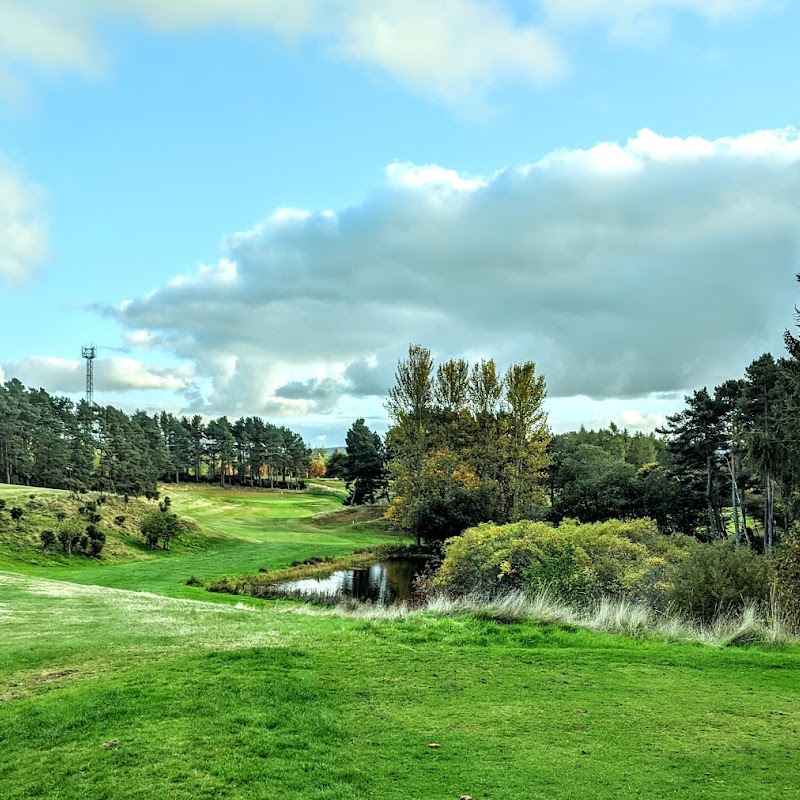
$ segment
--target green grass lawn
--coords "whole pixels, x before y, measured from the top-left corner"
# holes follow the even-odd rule
[[[631,639],[550,625],[502,624],[468,615],[442,617],[426,612],[399,619],[367,619],[275,603],[237,605],[238,597],[211,603],[177,597],[184,574],[234,571],[258,553],[278,564],[325,546],[345,552],[386,533],[307,514],[338,508],[335,496],[326,509],[315,495],[288,496],[192,488],[170,492],[177,511],[193,515],[214,544],[203,550],[102,566],[33,566],[0,572],[0,798],[90,798],[222,798],[455,800],[463,794],[496,800],[590,798],[784,799],[797,796],[800,774],[800,648],[726,648]],[[220,600],[193,588],[196,598]]]

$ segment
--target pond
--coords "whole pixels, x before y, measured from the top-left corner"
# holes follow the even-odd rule
[[[326,577],[305,579],[274,584],[272,588],[283,594],[351,598],[385,604],[413,599],[414,593],[414,579],[424,571],[426,563],[424,559],[391,559],[363,567],[338,570]]]

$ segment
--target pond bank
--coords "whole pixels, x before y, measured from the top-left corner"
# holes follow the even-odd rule
[[[435,557],[435,553],[410,545],[383,547],[356,553],[351,556],[337,559],[310,559],[283,570],[261,571],[257,574],[222,578],[207,587],[209,591],[264,597],[280,597],[329,602],[339,599],[355,599],[384,604],[412,600],[415,594],[415,582],[427,569]]]

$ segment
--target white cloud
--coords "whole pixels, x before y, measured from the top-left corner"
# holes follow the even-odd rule
[[[397,180],[398,168],[389,168],[387,182],[361,204],[336,213],[308,213],[270,218],[252,230],[231,236],[219,269],[206,268],[109,311],[133,331],[148,331],[161,346],[196,364],[198,373],[211,384],[205,409],[218,413],[284,413],[335,408],[337,396],[384,396],[398,358],[412,341],[431,346],[438,355],[494,356],[501,361],[534,359],[547,378],[551,397],[636,398],[653,393],[681,392],[739,374],[748,361],[770,347],[779,347],[781,330],[791,321],[793,276],[800,250],[800,136],[793,129],[715,140],[667,138],[645,130],[625,144],[603,143],[588,150],[557,151],[526,167],[504,169],[487,178],[464,177],[438,166],[401,167],[413,180]]]
[[[348,10],[343,14],[344,25],[335,38],[335,49],[348,57],[376,65],[412,85],[447,97],[462,98],[505,77],[519,77],[538,81],[547,80],[562,74],[564,67],[562,56],[546,32],[537,27],[517,24],[498,2],[482,2],[474,0],[383,0],[355,0],[339,4]]]
[[[153,347],[156,342],[150,332],[142,330],[137,330],[135,331],[129,331],[124,333],[123,338],[126,345],[131,348],[136,348],[147,349]]]
[[[149,365],[130,358],[114,357],[106,359],[98,358],[94,365],[94,389],[100,392],[154,390],[179,391],[188,387],[192,377],[192,370],[186,367],[171,369]],[[16,378],[27,386],[42,387],[51,392],[79,393],[85,390],[85,362],[81,360],[66,359],[47,356],[30,356],[13,363],[2,364],[5,375]]]
[[[642,411],[634,409],[623,409],[620,413],[620,418],[624,427],[635,430],[651,431],[666,424],[666,415],[658,413],[643,413]]]
[[[90,74],[103,69],[104,55],[97,31],[101,24],[111,19],[132,19],[156,31],[179,33],[194,29],[223,26],[256,29],[291,40],[310,37],[323,42],[335,56],[377,67],[412,87],[454,100],[464,99],[508,77],[541,82],[560,75],[565,65],[556,45],[543,29],[516,21],[499,0],[329,0],[173,0],[40,0],[0,0],[0,84],[12,84],[20,63],[43,69],[71,69]]]
[[[48,258],[48,234],[43,212],[43,192],[27,182],[25,178],[6,164],[0,155],[0,278],[11,284],[18,283],[28,277],[36,266]]]
[[[680,13],[689,13],[712,20],[739,19],[750,13],[777,5],[776,0],[542,0],[542,7],[549,22],[556,24],[601,24],[608,27],[613,37],[629,39],[668,29],[674,16]]]

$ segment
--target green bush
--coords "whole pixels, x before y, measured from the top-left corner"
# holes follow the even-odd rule
[[[67,555],[71,555],[73,548],[77,546],[83,533],[81,526],[76,520],[65,520],[61,525],[56,535],[57,540],[61,545],[63,550]]]
[[[160,541],[164,550],[169,549],[169,544],[183,529],[177,515],[158,510],[147,513],[140,522],[140,529],[150,549],[154,550]]]
[[[713,544],[705,544],[693,549],[675,569],[669,594],[670,604],[678,611],[704,621],[711,621],[717,614],[740,610],[747,601],[764,602],[769,598],[773,579],[772,563],[766,558],[747,548],[727,542],[718,542]]]
[[[56,540],[56,536],[54,532],[48,529],[49,530],[42,530],[40,533],[40,539],[42,543],[43,549],[45,550],[55,544]]]
[[[518,589],[540,590],[545,589],[560,594],[575,594],[586,590],[591,576],[588,559],[584,550],[570,542],[561,531],[545,523],[526,520],[508,525],[483,524],[465,531],[463,535],[448,540],[442,565],[433,581],[434,587],[462,595],[475,591],[492,594]]]
[[[655,522],[648,519],[628,521],[610,520],[605,522],[585,524],[567,518],[557,528],[542,522],[523,521],[509,525],[483,524],[447,541],[442,565],[432,582],[433,587],[457,594],[465,594],[475,591],[493,594],[516,589],[532,591],[547,590],[571,599],[609,595],[644,600],[658,606],[664,606],[673,571],[692,549],[694,542],[686,537],[667,537],[658,533]]]
[[[775,570],[775,582],[776,594],[778,601],[784,609],[800,621],[800,526],[795,523],[795,528],[783,540],[777,551],[774,564]]]

